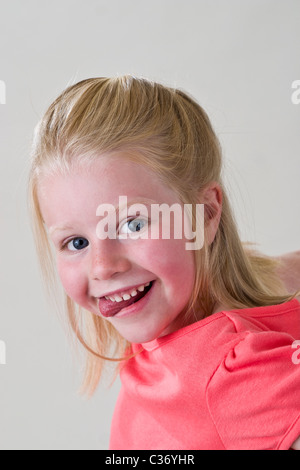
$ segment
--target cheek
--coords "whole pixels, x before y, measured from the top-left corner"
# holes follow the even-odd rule
[[[147,261],[149,270],[158,276],[163,282],[166,288],[170,293],[179,295],[184,290],[189,292],[192,290],[195,276],[195,269],[194,252],[190,250],[186,250],[184,240],[149,240],[149,244],[144,248],[143,255]]]
[[[74,266],[74,264],[66,261],[62,259],[57,259],[57,271],[63,287],[68,296],[78,304],[83,305],[87,290],[87,285],[85,277],[81,273],[80,268]]]
[[[177,243],[175,241],[174,245],[169,248],[168,255],[169,263],[165,267],[165,273],[172,285],[172,295],[176,297],[178,302],[180,298],[189,299],[192,293],[195,276],[195,268],[194,255],[192,251],[186,251],[182,243]]]

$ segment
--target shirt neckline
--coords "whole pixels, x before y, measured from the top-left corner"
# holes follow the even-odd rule
[[[277,314],[279,312],[285,313],[289,310],[300,306],[300,302],[295,298],[291,300],[282,304],[273,305],[239,309],[224,310],[213,314],[205,318],[177,330],[171,333],[161,337],[155,339],[146,343],[142,343],[141,346],[147,351],[152,351],[159,348],[165,344],[187,334],[192,331],[203,327],[214,321],[218,320],[219,318],[224,316],[224,314],[232,312],[250,316],[251,317],[255,317],[261,315],[263,310],[263,315]]]

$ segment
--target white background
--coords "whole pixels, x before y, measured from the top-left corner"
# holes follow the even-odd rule
[[[0,79],[6,83],[6,104],[0,104],[0,206],[1,230],[0,287],[1,291],[0,340],[5,341],[7,352],[7,365],[0,365],[0,449],[104,449],[108,447],[110,421],[119,386],[118,382],[109,390],[104,383],[91,401],[84,399],[77,394],[80,377],[79,369],[61,322],[48,305],[43,291],[30,229],[26,204],[26,188],[31,137],[35,124],[52,101],[67,85],[89,77],[118,75],[129,73],[157,80],[168,85],[180,87],[192,94],[207,111],[223,144],[226,179],[243,240],[258,241],[260,250],[272,255],[299,249],[300,218],[299,214],[300,184],[300,106],[292,103],[292,82],[300,78],[300,0],[84,0],[0,0]]]

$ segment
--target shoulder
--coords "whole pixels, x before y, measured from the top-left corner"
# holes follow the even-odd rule
[[[235,344],[231,348],[212,374],[206,390],[206,398],[211,417],[226,449],[289,449],[300,433],[300,366],[293,361],[293,339],[288,333],[265,330],[249,331]]]
[[[300,338],[300,304],[298,299],[294,299],[290,301],[275,305],[263,306],[252,308],[248,308],[237,310],[232,310],[224,313],[228,319],[228,320],[232,322],[237,332],[242,332],[247,331],[251,332],[270,331],[281,333],[287,333],[296,339]]]

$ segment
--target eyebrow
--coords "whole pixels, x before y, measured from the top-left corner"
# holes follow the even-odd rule
[[[125,208],[128,207],[128,208],[134,204],[143,204],[147,205],[152,204],[157,204],[157,201],[147,198],[145,198],[139,197],[126,202],[128,203],[114,206],[111,204],[114,208],[118,214],[120,212]],[[59,227],[53,226],[49,227],[49,234],[52,235],[56,232],[60,231],[73,230],[73,227],[69,225],[65,225],[67,226],[57,226]],[[119,201],[120,203],[120,198]]]
[[[126,204],[122,204],[119,206],[115,206],[115,210],[118,212],[119,212],[125,208],[128,207],[128,208],[133,205],[136,204],[142,204],[146,205],[153,204],[157,204],[157,201],[156,201],[152,199],[139,197],[140,198],[136,198],[126,202],[128,203]]]
[[[52,234],[53,236],[54,232],[59,231],[71,230],[74,228],[70,226],[64,226],[58,227],[52,226],[49,228],[49,232],[51,236]]]

